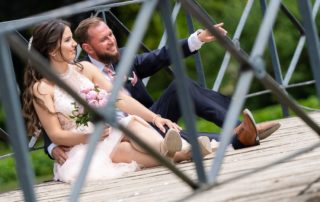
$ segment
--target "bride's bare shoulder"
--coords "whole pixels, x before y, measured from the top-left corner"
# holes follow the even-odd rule
[[[33,87],[33,91],[34,95],[38,96],[36,97],[47,95],[52,95],[53,93],[53,89],[54,85],[52,83],[45,79],[41,79],[43,80],[38,81],[35,83],[34,83]]]
[[[94,65],[91,63],[87,61],[82,61],[78,64],[82,66],[82,73],[88,77],[88,78],[92,79],[94,75],[98,73],[99,72],[100,72],[98,68]]]

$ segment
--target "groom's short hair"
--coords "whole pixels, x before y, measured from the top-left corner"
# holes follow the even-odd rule
[[[89,28],[97,26],[102,22],[103,23],[105,23],[103,19],[99,17],[94,16],[86,19],[80,22],[75,31],[75,38],[79,44],[80,46],[84,43],[88,42],[89,38],[88,33]]]

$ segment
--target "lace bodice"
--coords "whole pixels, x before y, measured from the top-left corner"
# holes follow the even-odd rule
[[[76,125],[75,120],[72,119],[68,116],[72,115],[72,110],[74,110],[74,107],[72,103],[74,103],[75,99],[73,98],[67,93],[62,89],[56,85],[55,84],[54,91],[54,106],[57,113],[58,111],[58,118],[63,129],[67,130],[71,130],[91,132],[92,130],[92,123],[89,122],[89,126],[88,127],[81,125],[83,126],[76,127]],[[58,76],[71,87],[74,91],[79,93],[80,96],[80,90],[86,88],[95,86],[94,85],[89,79],[80,73],[73,67],[69,67],[66,73],[62,74]],[[79,104],[76,105],[80,106]]]

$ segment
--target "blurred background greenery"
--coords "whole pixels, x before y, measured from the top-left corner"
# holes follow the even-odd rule
[[[22,1],[12,0],[9,4],[4,1],[0,1],[0,22],[22,18],[43,12],[76,2],[76,0],[68,0],[46,1],[34,0]],[[281,65],[282,75],[285,75],[300,36],[298,31],[283,13],[279,12],[274,29],[274,33]],[[203,6],[206,10],[216,22],[224,22],[225,27],[228,31],[228,36],[232,38],[246,3],[246,1],[236,1],[230,0],[210,1],[198,0],[199,4]],[[276,97],[270,94],[267,94],[247,99],[245,106],[253,111],[255,117],[258,122],[282,118],[282,113]],[[223,59],[225,52],[218,43],[211,43],[205,45],[200,51],[206,79],[206,86],[211,89]],[[240,44],[243,50],[250,53],[260,25],[262,17],[259,1],[255,1],[245,26],[240,40]],[[52,179],[52,166],[53,162],[41,150],[30,153],[32,164],[38,182]],[[8,158],[0,161],[0,192],[4,191],[17,187],[15,167],[15,162],[13,158]],[[288,89],[288,93],[302,105],[314,108],[319,108],[319,100],[316,96],[315,85],[309,85],[292,89]],[[160,41],[163,31],[163,25],[159,13],[155,13],[151,20],[143,42],[151,49],[155,49]],[[304,49],[298,63],[297,69],[289,83],[291,84],[309,80],[313,78],[308,56],[306,49]],[[174,77],[166,71],[162,70],[149,81],[148,88],[155,100],[160,95]],[[219,91],[227,95],[231,96],[234,90],[237,80],[239,65],[234,59],[232,59],[221,87]],[[140,4],[110,9],[131,30],[134,24],[134,20],[140,8]],[[181,11],[177,20],[177,33],[179,38],[185,38],[189,36],[183,10]],[[219,128],[211,123],[197,118],[197,127],[199,131],[210,131],[219,132]],[[18,83],[21,88],[24,65],[13,53],[14,59],[14,65]],[[193,60],[190,58],[185,60],[186,64],[186,68],[188,76],[196,80],[196,71]],[[289,0],[282,1],[296,17],[299,21],[301,17],[296,3]],[[10,144],[0,139],[0,156],[12,152]],[[127,37],[116,28],[112,27],[118,40],[120,47],[125,45]],[[89,13],[85,13],[65,19],[71,21],[74,29],[78,22],[89,15]],[[264,56],[268,73],[274,77],[273,70],[269,53],[266,50]],[[250,88],[250,92],[256,92],[264,89],[256,78],[252,83]],[[6,130],[5,123],[5,114],[0,102],[0,127]],[[27,40],[30,36],[30,29],[20,30],[23,35]],[[195,20],[195,28],[203,28]],[[316,20],[318,31],[320,26],[319,20]],[[42,139],[37,143],[38,147],[42,145]],[[183,125],[183,120],[179,123]]]

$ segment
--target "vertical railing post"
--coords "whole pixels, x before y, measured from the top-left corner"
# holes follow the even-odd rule
[[[311,65],[314,79],[315,79],[316,83],[316,90],[318,98],[320,99],[320,53],[319,40],[317,30],[315,25],[315,21],[313,19],[311,10],[310,1],[308,0],[298,0],[299,8],[302,16],[303,24],[305,28],[306,41]]]
[[[21,116],[20,101],[17,91],[17,85],[15,81],[15,75],[13,71],[13,66],[9,49],[4,34],[0,34],[0,77],[1,83],[0,87],[1,101],[3,105],[6,116],[6,125],[8,129],[10,144],[12,145],[16,162],[16,168],[20,185],[23,191],[25,201],[30,202],[35,201],[35,194],[33,189],[34,181],[34,176],[28,155],[27,136],[25,128],[24,122]]]
[[[291,61],[286,74],[283,81],[284,86],[288,86],[290,80],[294,72],[301,54],[303,50],[305,43],[306,39],[305,34],[305,32],[300,38],[298,43]],[[320,6],[320,0],[316,0],[316,1],[314,4],[312,11],[312,18],[314,21],[316,17]]]
[[[235,45],[240,44],[239,40],[245,24],[247,20],[252,7],[254,2],[254,0],[248,0],[244,10],[242,14],[238,25],[236,29],[235,33],[233,37],[233,41]],[[221,84],[227,68],[229,64],[231,57],[230,53],[228,52],[226,52],[222,63],[217,76],[216,77],[212,90],[217,91],[219,91]],[[239,46],[238,48],[240,48],[240,45]]]
[[[212,163],[211,171],[209,177],[209,182],[214,184],[221,168],[222,163],[225,152],[227,147],[230,142],[237,119],[241,109],[244,105],[245,97],[249,89],[249,87],[253,78],[253,71],[242,70],[238,83],[228,111],[226,119],[223,125],[222,139],[218,149],[216,157]],[[267,40],[270,36],[274,22],[280,7],[281,0],[274,0],[271,1],[264,17],[260,28],[252,51],[250,57],[251,62],[258,68],[263,69],[263,65],[261,61],[262,60],[258,60],[263,53],[266,45],[267,44]]]
[[[275,80],[281,85],[283,84],[283,80],[281,71],[281,67],[279,59],[275,41],[273,32],[271,32],[271,36],[270,36],[268,44],[269,48],[269,52],[271,57],[273,68],[273,69],[275,76]],[[262,11],[263,16],[265,15],[266,7],[266,0],[260,0],[260,3]],[[288,107],[281,105],[282,110],[284,117],[288,117],[289,116]]]
[[[203,184],[207,183],[207,181],[203,165],[202,158],[200,154],[200,149],[197,140],[196,134],[194,108],[187,88],[188,86],[186,80],[186,75],[184,66],[182,62],[182,57],[181,48],[178,46],[176,38],[175,30],[172,22],[170,13],[169,4],[167,0],[160,0],[159,3],[161,17],[163,18],[165,26],[168,39],[167,43],[170,50],[170,55],[172,63],[174,68],[173,69],[177,83],[178,92],[178,96],[183,116],[188,133],[190,136],[190,142],[192,146],[192,155],[195,162],[197,172],[199,181]]]
[[[199,50],[195,55],[194,53],[194,57],[196,69],[198,82],[200,86],[206,88],[206,81],[205,77],[202,63],[200,55],[200,54]],[[186,19],[189,31],[190,35],[191,34],[195,31],[194,26],[192,20],[192,16],[191,18],[190,14],[186,13]]]
[[[134,29],[134,30],[128,41],[128,46],[124,53],[124,56],[120,62],[117,71],[117,78],[124,78],[128,74],[131,63],[132,64],[135,55],[139,47],[140,42],[146,30],[147,25],[154,10],[157,4],[157,0],[145,1],[138,15]],[[114,123],[116,122],[115,117],[116,117],[114,108],[116,100],[121,89],[123,85],[124,81],[123,79],[116,79],[114,82],[113,88],[107,105],[104,112],[106,113],[110,121]],[[81,174],[76,182],[69,201],[77,201],[81,189],[89,166],[83,166],[80,172]],[[88,150],[83,165],[90,163],[95,146],[97,143],[99,135],[101,131],[99,131],[94,133],[94,137],[90,138],[88,146]]]

